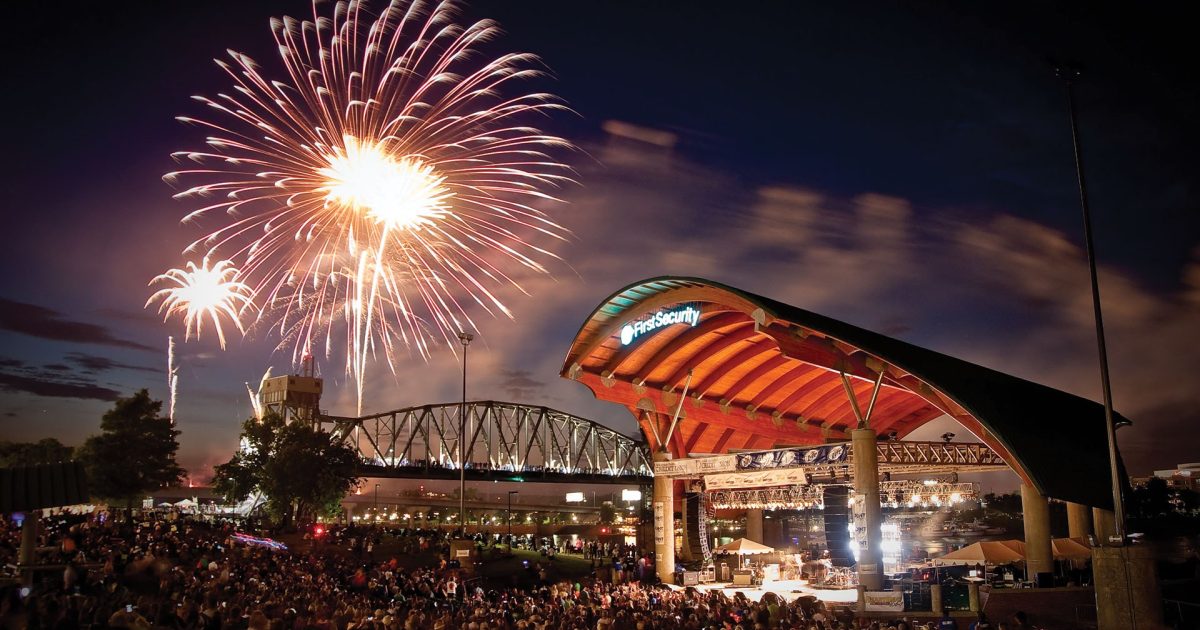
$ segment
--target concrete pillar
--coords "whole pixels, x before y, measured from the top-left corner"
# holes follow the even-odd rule
[[[941,614],[943,607],[942,587],[940,583],[930,585],[930,592],[931,610],[936,614]]]
[[[1028,580],[1036,580],[1038,573],[1052,573],[1054,569],[1051,543],[1049,509],[1047,499],[1031,485],[1023,483],[1021,487],[1022,506],[1025,536],[1026,571]]]
[[[1136,629],[1162,628],[1162,603],[1152,550],[1142,546],[1124,547],[1093,547],[1093,573],[1097,606],[1097,620],[1099,630]]]
[[[979,583],[975,582],[968,582],[968,596],[969,610],[972,612],[980,612],[980,592]]]
[[[763,528],[764,526],[764,514],[762,509],[746,509],[746,515],[745,538],[765,545]]]
[[[343,503],[342,505],[345,522],[348,526],[353,524],[353,517],[355,505],[352,503]]]
[[[21,567],[26,567],[37,564],[38,531],[40,526],[41,510],[36,509],[27,511],[22,525],[21,542],[18,552],[18,562]],[[21,572],[22,583],[26,586],[32,586],[34,582],[34,573],[32,569],[23,568]]]
[[[674,515],[673,478],[655,475],[653,486],[654,543],[656,573],[663,584],[673,584],[675,560],[674,533]],[[655,452],[652,457],[654,462],[671,460],[671,454],[664,452]]]
[[[1106,546],[1111,544],[1110,537],[1116,536],[1115,519],[1113,511],[1100,508],[1093,508],[1092,513],[1095,531],[1096,544]]]
[[[1072,538],[1087,538],[1091,532],[1090,511],[1088,506],[1071,502],[1066,502],[1066,506],[1068,522],[1068,535]]]
[[[881,540],[882,513],[879,498],[879,478],[876,431],[868,428],[851,431],[854,469],[854,486],[855,494],[861,497],[865,504],[866,545],[859,550],[858,571],[859,583],[871,591],[879,591],[882,585],[882,576],[879,551]]]
[[[18,555],[20,565],[25,565],[36,564],[36,550],[38,546],[38,531],[40,524],[41,510],[30,510],[25,513],[25,517],[22,523],[21,538],[21,542]]]

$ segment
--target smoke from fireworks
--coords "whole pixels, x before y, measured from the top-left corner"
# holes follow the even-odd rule
[[[315,2],[312,20],[274,19],[270,22],[286,74],[279,80],[268,78],[248,56],[230,51],[231,62],[216,61],[234,81],[233,92],[195,99],[215,110],[215,120],[179,119],[207,129],[206,148],[174,154],[199,166],[166,175],[167,181],[200,180],[176,197],[205,200],[184,221],[208,226],[209,232],[190,245],[189,251],[237,261],[237,280],[252,288],[257,322],[279,333],[295,360],[322,346],[327,356],[344,345],[347,372],[356,382],[360,412],[367,361],[381,355],[393,370],[399,348],[407,347],[428,358],[431,344],[443,340],[452,349],[455,332],[475,327],[465,310],[471,305],[512,317],[494,290],[514,283],[508,265],[546,273],[541,260],[554,256],[533,240],[566,234],[536,206],[554,198],[543,191],[569,181],[569,170],[546,152],[569,144],[525,125],[524,118],[565,108],[550,94],[515,92],[518,81],[541,76],[536,57],[523,53],[487,58],[477,49],[499,33],[495,24],[485,20],[466,27],[454,24],[455,4],[395,0],[374,17],[361,2],[336,2],[330,16],[320,16]]]

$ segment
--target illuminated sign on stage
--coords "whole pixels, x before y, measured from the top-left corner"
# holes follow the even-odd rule
[[[687,305],[677,307],[673,309],[665,309],[638,321],[625,324],[620,331],[620,337],[622,345],[628,345],[641,336],[663,327],[675,324],[686,324],[695,327],[699,322],[701,312],[698,306]]]

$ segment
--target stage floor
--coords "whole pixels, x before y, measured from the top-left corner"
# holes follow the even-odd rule
[[[765,584],[751,587],[743,586],[734,586],[728,583],[714,583],[698,585],[694,588],[703,592],[718,591],[731,595],[739,592],[749,599],[756,601],[760,600],[765,593],[772,592],[790,602],[803,595],[811,595],[827,603],[846,604],[853,604],[857,602],[857,589],[822,589],[810,587],[806,580],[776,580]],[[672,585],[673,590],[685,588]]]

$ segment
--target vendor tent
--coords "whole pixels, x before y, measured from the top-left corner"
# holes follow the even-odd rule
[[[972,564],[996,565],[1024,561],[1024,556],[1010,546],[1002,542],[977,542],[934,559],[934,564],[938,566]]]
[[[1084,560],[1091,558],[1091,549],[1087,544],[1076,539],[1068,538],[1059,538],[1051,540],[1051,547],[1052,555],[1055,560]],[[1025,544],[1022,540],[1011,540],[999,541],[1003,544],[1024,557],[1025,553]]]
[[[1052,541],[1053,552],[1056,559],[1071,560],[1086,560],[1091,558],[1092,553],[1091,548],[1087,543],[1075,538],[1059,538]]]

